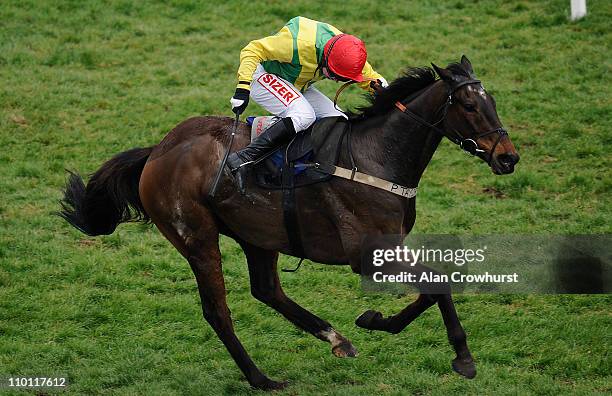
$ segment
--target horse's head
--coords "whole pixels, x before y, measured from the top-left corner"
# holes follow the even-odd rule
[[[464,55],[459,63],[450,65],[446,68],[442,68],[432,65],[437,73],[446,84],[448,92],[443,129],[447,137],[468,152],[479,157],[489,164],[494,174],[508,174],[514,172],[514,166],[519,160],[519,155],[499,119],[494,98],[485,90],[480,81],[476,79],[470,62]]]

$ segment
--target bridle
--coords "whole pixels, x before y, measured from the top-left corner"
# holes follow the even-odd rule
[[[507,131],[502,126],[495,129],[478,134],[471,138],[467,138],[453,128],[451,135],[437,126],[439,124],[445,120],[449,106],[453,104],[453,96],[462,87],[473,84],[480,84],[481,80],[471,79],[457,83],[449,88],[446,101],[436,113],[442,110],[442,116],[438,121],[431,123],[411,111],[407,109],[406,105],[398,101],[394,104],[400,111],[414,120],[427,127],[446,137],[465,151],[472,155],[484,154],[487,151],[479,148],[478,140],[492,134],[498,134],[497,140],[488,154],[487,162],[490,166],[492,160],[493,154],[497,146],[503,137],[508,135]],[[422,91],[421,90],[404,101],[407,103],[419,96]]]

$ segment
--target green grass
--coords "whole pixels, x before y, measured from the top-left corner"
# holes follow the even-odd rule
[[[239,51],[249,40],[273,33],[295,14],[326,21],[366,40],[372,65],[391,81],[406,66],[445,65],[466,53],[486,88],[496,96],[499,113],[522,157],[515,174],[498,178],[482,163],[463,154],[448,141],[438,150],[421,183],[416,232],[475,234],[515,233],[538,234],[610,233],[611,68],[610,56],[612,5],[606,0],[589,1],[589,16],[578,22],[568,22],[569,1],[431,1],[382,3],[365,1],[313,3],[309,1],[229,2],[181,1],[134,3],[130,1],[89,2],[45,1],[1,1],[0,7],[0,375],[68,375],[68,394],[247,394],[252,392],[214,332],[202,319],[195,283],[188,265],[153,227],[123,224],[113,236],[88,239],[52,215],[65,179],[64,167],[88,174],[113,155],[128,148],[155,144],[179,121],[198,114],[230,114],[228,101],[234,90]],[[456,296],[457,307],[480,371],[473,382],[460,378],[450,370],[451,351],[438,310],[431,309],[397,336],[356,329],[352,321],[366,309],[377,308],[388,314],[401,310],[411,298],[364,293],[349,269],[308,264],[295,274],[280,274],[288,295],[329,321],[361,351],[358,359],[336,359],[327,345],[302,332],[250,296],[244,256],[232,241],[222,240],[229,303],[238,335],[259,366],[274,379],[289,379],[292,385],[283,394],[609,394],[612,390],[610,346],[612,322],[610,296]],[[355,88],[341,97],[344,108],[365,103]],[[326,81],[318,86],[330,96],[338,86]],[[296,259],[284,257],[280,266],[293,267]],[[253,104],[248,113],[262,112]]]

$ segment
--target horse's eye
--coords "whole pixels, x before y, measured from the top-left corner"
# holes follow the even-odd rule
[[[471,103],[464,103],[463,105],[464,109],[468,112],[474,112],[476,111],[476,107]]]

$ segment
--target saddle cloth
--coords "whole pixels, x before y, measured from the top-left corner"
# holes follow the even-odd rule
[[[282,146],[263,161],[253,166],[253,173],[256,184],[263,188],[274,189],[282,189],[282,174],[286,162],[291,166],[286,169],[292,169],[294,174],[293,183],[294,188],[300,187],[328,180],[333,176],[311,168],[308,164],[315,162],[327,164],[336,164],[338,159],[343,138],[347,130],[347,121],[342,117],[329,117],[318,120],[307,130],[297,133],[294,139],[286,145]]]

